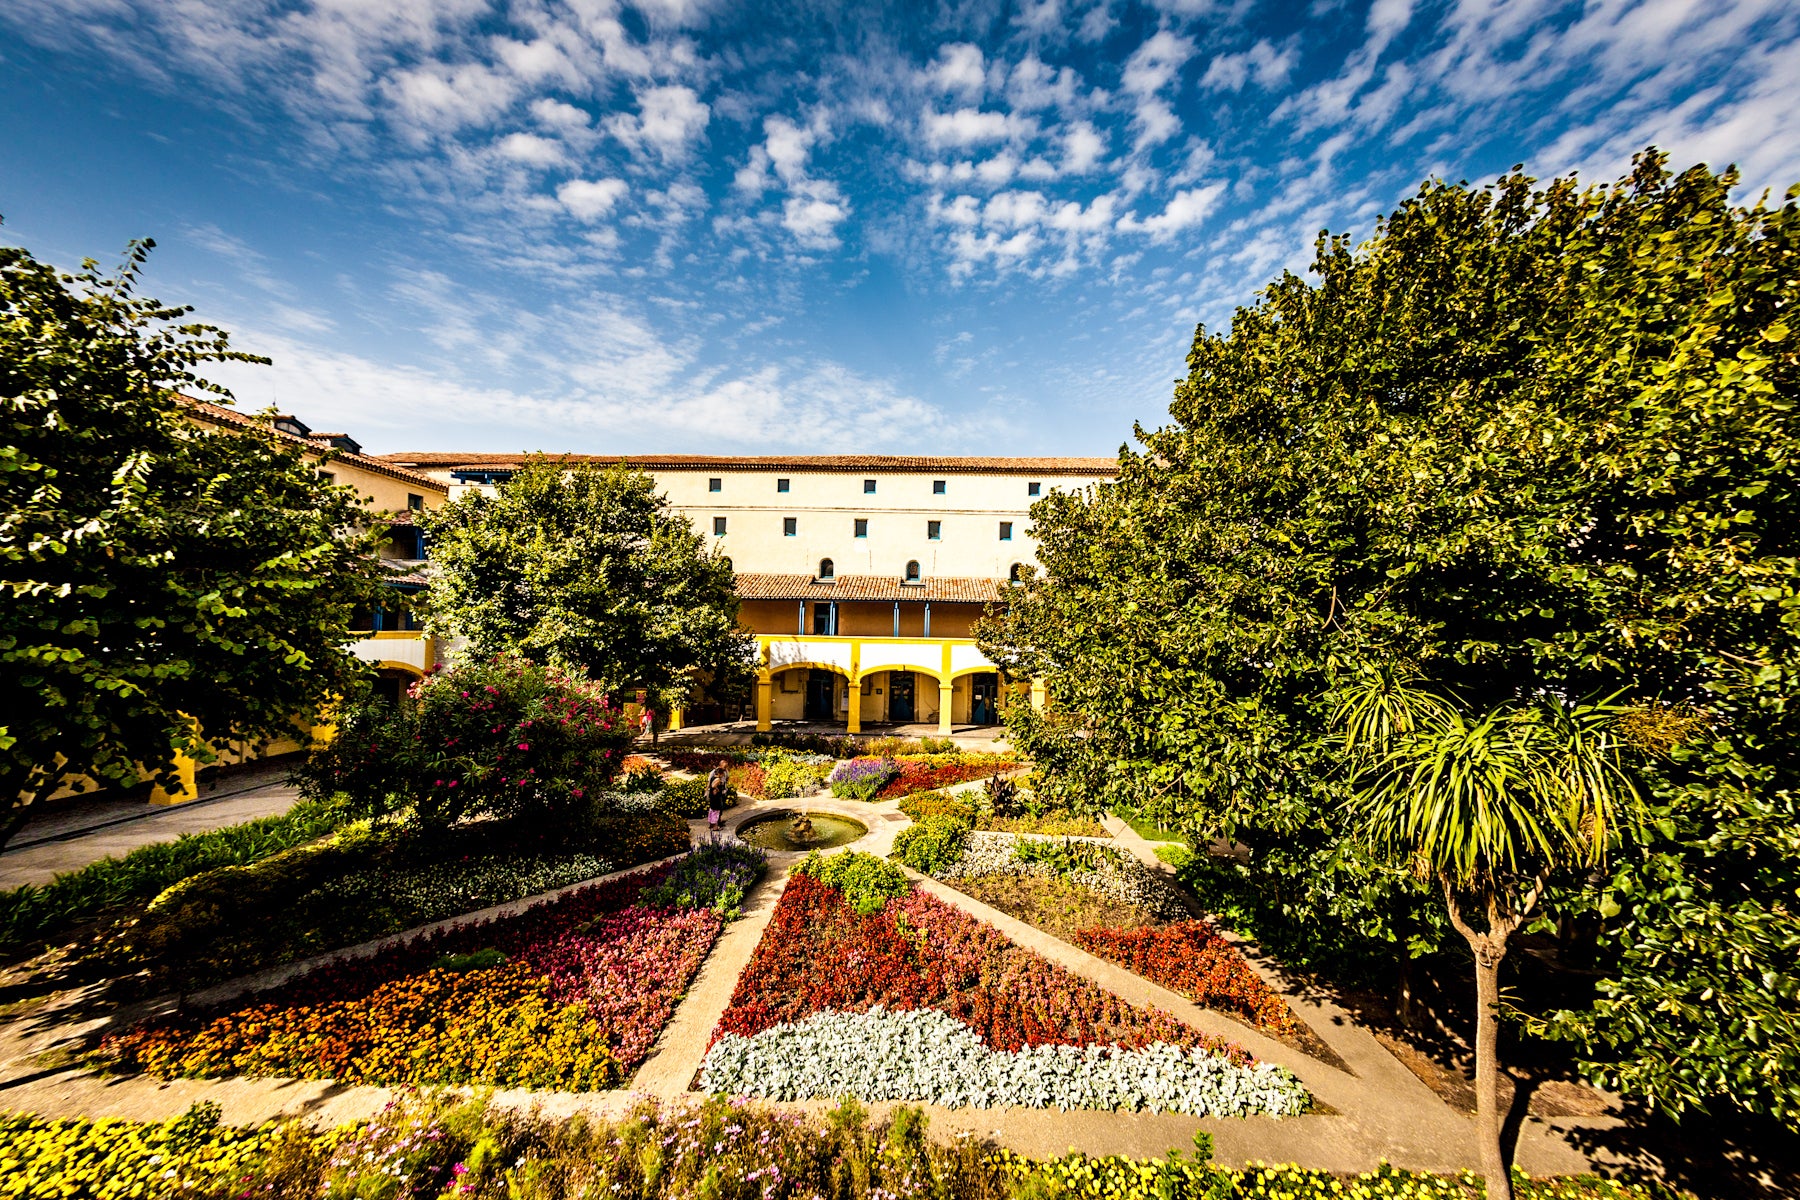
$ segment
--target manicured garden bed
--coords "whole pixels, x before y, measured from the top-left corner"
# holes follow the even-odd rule
[[[916,1099],[955,1104],[1164,1109],[1225,1115],[1299,1112],[1308,1101],[1291,1075],[1161,1013],[1137,1008],[1011,942],[996,931],[902,882],[873,894],[854,879],[835,886],[816,868],[795,873],[717,1028],[702,1071],[703,1088],[784,1099],[850,1094],[866,1099]]]
[[[456,1197],[460,1200],[518,1200],[522,1197],[626,1196],[639,1200],[818,1200],[1006,1200],[1010,1197],[1091,1197],[1095,1200],[1341,1200],[1480,1200],[1480,1182],[1471,1174],[1441,1175],[1381,1169],[1349,1176],[1289,1166],[1218,1167],[1199,1154],[1148,1160],[1075,1155],[1037,1161],[998,1149],[981,1139],[928,1137],[926,1115],[903,1107],[875,1126],[851,1103],[815,1119],[717,1098],[666,1108],[647,1102],[617,1120],[557,1120],[451,1096],[397,1103],[367,1123],[321,1134],[295,1122],[239,1130],[218,1125],[216,1111],[195,1110],[171,1122],[57,1120],[0,1114],[0,1199],[74,1195],[102,1200],[163,1200],[167,1197]],[[1590,1177],[1532,1180],[1518,1176],[1519,1200],[1652,1200],[1646,1189]]]
[[[148,970],[150,986],[191,986],[224,979],[538,893],[683,852],[690,842],[685,822],[657,811],[651,798],[614,797],[551,828],[530,818],[476,821],[443,829],[395,824],[353,825],[326,841],[285,851],[249,867],[224,868],[191,876],[156,899],[116,947],[131,968]]]
[[[760,855],[737,847],[699,850],[679,861],[583,888],[514,916],[422,936],[371,958],[329,965],[281,989],[228,1008],[139,1027],[108,1039],[102,1051],[117,1067],[164,1076],[281,1075],[362,1083],[455,1084],[590,1090],[616,1087],[645,1056],[716,938],[726,912],[734,914],[746,886],[762,869]]]

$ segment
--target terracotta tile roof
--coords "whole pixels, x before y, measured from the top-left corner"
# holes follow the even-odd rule
[[[276,429],[256,417],[222,406],[187,396],[178,396],[179,400],[190,408],[198,418],[217,424],[238,428],[259,430],[316,453],[330,452],[331,447],[318,441],[319,435],[307,438]],[[449,492],[446,484],[384,458],[340,450],[335,453],[335,460],[445,494]]]
[[[876,455],[757,456],[564,454],[552,456],[562,462],[611,464],[622,461],[638,467],[663,470],[694,470],[725,469],[757,471],[791,470],[986,473],[1113,476],[1118,471],[1116,457],[963,457]],[[504,470],[517,468],[529,455],[432,452],[410,452],[380,456],[398,466],[431,469]]]
[[[940,602],[989,603],[1000,600],[1002,582],[994,579],[950,577],[926,578],[917,583],[904,583],[896,576],[839,575],[832,581],[822,582],[803,574],[738,573],[736,577],[736,590],[741,600],[925,601]]]

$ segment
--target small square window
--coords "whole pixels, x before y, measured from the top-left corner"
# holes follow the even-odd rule
[[[783,519],[783,528],[784,536],[797,536],[797,518],[791,517]]]
[[[777,493],[786,493],[790,492],[790,480],[787,478],[777,478]]]
[[[877,490],[877,480],[873,479],[865,479],[863,482],[863,490],[864,494],[875,494]]]
[[[726,534],[727,530],[727,518],[723,516],[715,516],[713,519],[713,532],[715,536],[721,536]]]
[[[868,520],[862,518],[854,519],[854,536],[857,538],[866,538],[868,535]]]
[[[943,480],[934,480],[932,490],[934,495],[941,495],[946,494],[947,488],[947,481]]]
[[[423,509],[424,505],[424,499],[422,495],[408,493],[407,498],[407,506],[410,511],[419,511]]]
[[[1028,496],[1037,496],[1041,495],[1041,482],[1028,482]]]
[[[717,493],[722,491],[722,479],[717,477],[711,477],[708,482],[708,490],[712,493]]]
[[[939,540],[941,537],[941,521],[933,520],[927,522],[927,535],[929,540]]]
[[[999,539],[1003,541],[1012,540],[1013,532],[1013,522],[999,522]]]

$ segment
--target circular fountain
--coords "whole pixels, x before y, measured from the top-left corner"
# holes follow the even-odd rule
[[[815,811],[782,811],[755,818],[738,827],[737,836],[745,842],[768,850],[802,852],[841,846],[860,839],[868,833],[868,828],[859,821],[834,813]]]

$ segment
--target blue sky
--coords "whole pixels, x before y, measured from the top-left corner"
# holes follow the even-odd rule
[[[1513,164],[1609,180],[1649,142],[1687,162],[1740,163],[1747,193],[1800,180],[1800,7],[1787,0],[1352,2],[1041,0],[1020,3],[734,4],[704,0],[5,0],[0,18],[0,235],[60,265],[115,259],[129,237],[157,239],[146,291],[196,308],[276,366],[216,371],[249,409],[274,401],[321,428],[349,430],[371,449],[1111,454],[1138,422],[1159,424],[1197,322],[1216,328],[1282,269],[1303,270],[1320,227],[1360,234],[1429,175],[1485,181]]]

